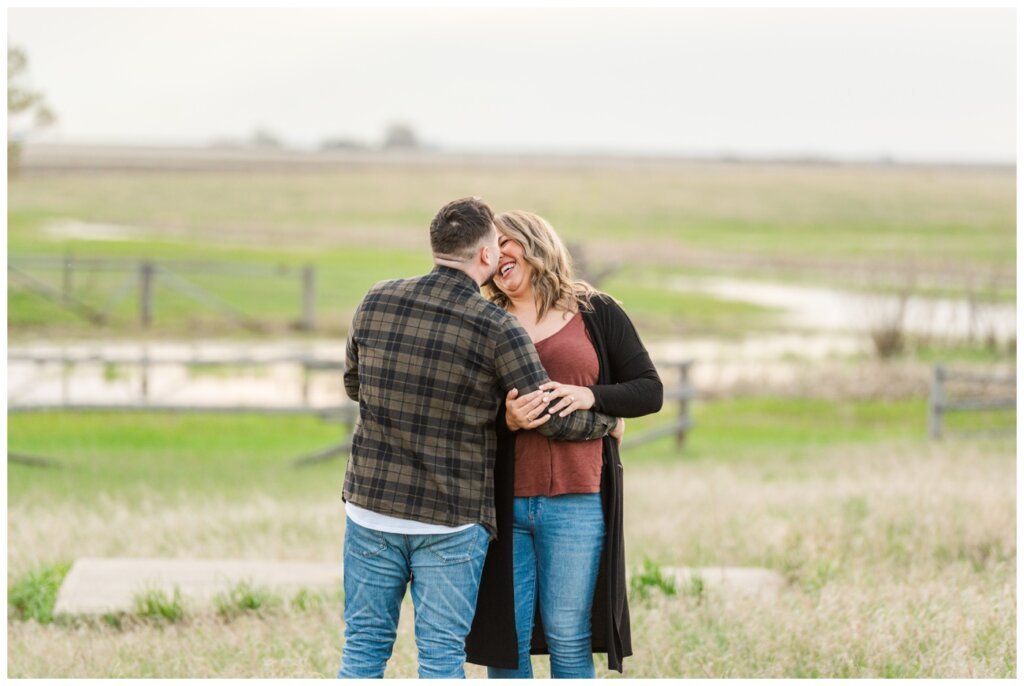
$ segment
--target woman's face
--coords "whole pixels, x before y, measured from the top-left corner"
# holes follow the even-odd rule
[[[500,254],[498,268],[494,278],[494,282],[498,289],[510,297],[529,296],[532,291],[531,277],[533,269],[523,258],[524,254],[523,247],[514,239],[504,234],[499,227],[499,246]]]

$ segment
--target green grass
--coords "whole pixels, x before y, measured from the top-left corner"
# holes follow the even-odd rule
[[[177,623],[183,620],[186,614],[183,600],[179,588],[175,587],[174,592],[170,595],[159,589],[150,589],[137,594],[134,599],[134,609],[137,616],[151,621]]]
[[[61,466],[45,469],[17,464],[8,465],[8,495],[13,502],[49,496],[86,503],[104,494],[134,499],[207,494],[234,500],[258,493],[282,497],[339,498],[344,472],[343,458],[297,469],[290,465],[291,459],[342,441],[343,427],[308,417],[96,412],[47,412],[10,415],[8,422],[8,450],[56,459]],[[694,424],[682,452],[677,451],[672,436],[622,451],[626,464],[679,460],[727,462],[775,454],[796,461],[811,459],[824,447],[899,441],[915,443],[926,438],[927,402],[923,399],[834,401],[804,398],[741,397],[718,400],[699,400],[692,405]],[[962,413],[948,416],[946,430],[1005,429],[1015,426],[1014,411],[991,413]],[[671,422],[677,410],[671,401],[658,415],[627,421],[627,436]]]
[[[49,412],[10,415],[8,419],[8,450],[57,459],[61,466],[50,470],[10,463],[8,470],[8,497],[13,500],[48,494],[64,499],[88,502],[106,492],[133,498],[206,494],[241,499],[255,492],[281,496],[312,492],[324,497],[341,491],[344,463],[337,461],[296,469],[290,466],[291,459],[342,441],[345,433],[339,425],[324,422],[315,417],[94,412]]]
[[[645,557],[642,568],[633,573],[629,581],[629,594],[631,598],[638,600],[648,600],[653,592],[657,591],[667,596],[675,596],[677,591],[676,584],[673,578],[664,576],[660,565]]]
[[[646,334],[665,335],[712,335],[737,336],[761,329],[767,329],[777,324],[777,310],[740,301],[733,301],[702,294],[677,292],[637,282],[638,269],[630,269],[616,275],[600,285],[600,289],[609,293],[618,299],[637,327]]]
[[[748,677],[880,677],[891,673],[933,677],[1011,677],[1016,673],[1015,448],[1012,439],[1003,443],[895,441],[824,445],[797,462],[784,451],[743,451],[727,461],[708,459],[639,464],[627,454],[624,521],[628,569],[647,578],[648,599],[630,599],[635,655],[626,662],[627,676],[635,678]],[[341,600],[336,588],[327,604],[299,609],[294,603],[271,614],[243,612],[226,622],[211,611],[191,612],[180,623],[139,619],[62,623],[9,622],[10,675],[24,677],[327,677],[336,673],[342,641]],[[343,510],[315,491],[272,499],[254,493],[231,502],[198,496],[177,503],[129,505],[116,494],[81,503],[58,500],[11,501],[8,554],[12,570],[33,570],[40,560],[92,556],[268,557],[341,562]],[[783,573],[790,582],[777,597],[745,597],[709,583],[678,584],[674,596],[663,591],[645,558],[673,566],[759,566]],[[416,676],[416,651],[408,600],[387,677]],[[549,675],[547,659],[535,660],[538,677]],[[602,656],[597,658],[599,677],[611,677]],[[470,678],[483,677],[484,669],[469,666]]]
[[[174,280],[157,275],[153,296],[153,323],[148,335],[205,335],[263,336],[267,330],[292,333],[302,314],[301,284],[298,276],[241,277],[222,275],[180,275],[228,306],[198,302],[175,288]],[[316,311],[318,334],[339,334],[347,330],[355,306],[370,287],[379,280],[406,277],[429,271],[431,265],[428,253],[376,248],[353,248],[322,251],[314,256],[292,255],[274,250],[218,250],[196,245],[166,253],[163,244],[138,244],[124,254],[133,259],[174,259],[207,260],[274,269],[281,263],[295,269],[308,262],[316,265]],[[143,330],[139,323],[139,280],[130,273],[82,272],[75,275],[74,297],[94,309],[107,312],[109,304],[129,278],[134,280],[126,297],[109,310],[107,326],[98,327],[56,303],[24,289],[13,279],[8,298],[8,325],[14,336],[41,333],[98,336],[139,335]],[[27,273],[59,291],[61,282],[60,272],[31,269]],[[250,333],[241,323],[245,318],[264,324],[265,328]],[[75,248],[75,255],[85,257],[97,250],[93,245],[90,250]],[[108,256],[110,245],[103,245],[98,254]],[[242,314],[239,320],[231,311]]]
[[[10,184],[10,223],[17,228],[56,216],[148,227],[150,231],[218,243],[268,240],[275,231],[281,244],[301,244],[280,237],[383,232],[386,237],[424,231],[436,209],[447,200],[469,194],[481,194],[497,209],[527,208],[546,216],[566,238],[651,239],[710,249],[772,256],[831,255],[871,258],[895,256],[938,256],[1011,265],[1014,259],[1014,175],[1005,171],[692,165],[678,167],[561,169],[453,168],[385,168],[319,173],[248,172],[244,173],[157,172],[146,174],[109,173],[26,175]],[[18,247],[31,236],[20,230],[12,232],[12,247]]]
[[[829,271],[827,267],[816,270],[799,270],[781,261],[780,263],[731,267],[717,267],[710,265],[652,265],[638,266],[622,265],[614,278],[627,274],[637,282],[653,287],[671,278],[718,277],[756,280],[796,286],[813,287],[826,287],[849,291],[883,295],[910,295],[915,297],[940,299],[945,298],[957,299],[972,298],[980,304],[1014,303],[1016,299],[1015,282],[991,282],[997,270],[986,271],[980,267],[967,282],[950,279],[948,274],[913,275],[913,268],[909,265],[901,275],[898,270],[867,279],[864,272]]]
[[[61,561],[30,571],[8,588],[8,617],[20,620],[34,620],[42,625],[52,622],[54,618],[53,613],[59,589],[71,566],[71,562]]]
[[[340,497],[345,462],[340,459],[297,469],[290,466],[292,458],[342,441],[343,428],[311,417],[93,412],[14,413],[8,420],[8,450],[51,458],[61,463],[51,470],[11,463],[8,468],[8,491],[11,501],[48,496],[85,502],[107,493],[133,498],[208,494],[231,499],[244,498],[255,492],[276,496]],[[811,457],[819,446],[924,438],[927,403],[923,400],[863,401],[838,402],[795,398],[745,397],[726,400],[698,401],[692,406],[695,424],[682,454],[676,451],[672,437],[623,451],[626,463],[680,458],[726,460],[760,453],[781,452],[795,459]],[[627,421],[627,435],[670,422],[676,412],[675,405],[670,401],[659,415]]]
[[[972,363],[993,363],[1004,362],[1016,357],[1016,338],[1003,343],[994,341],[982,342],[964,342],[944,345],[927,342],[916,344],[911,343],[910,348],[907,355],[924,362],[940,362],[946,364],[963,362]]]
[[[263,336],[265,330],[291,333],[302,312],[298,277],[247,278],[211,275],[184,275],[191,283],[208,291],[239,313],[266,326],[252,333],[223,307],[199,303],[171,287],[172,282],[157,275],[153,303],[153,325],[149,331],[153,336],[182,334],[201,335]],[[616,296],[644,332],[659,335],[702,333],[735,334],[769,326],[774,322],[774,309],[692,293],[679,293],[636,283],[634,270],[627,270],[602,283],[600,288]],[[339,335],[347,331],[352,312],[367,290],[377,281],[426,273],[432,266],[426,253],[376,248],[353,248],[325,251],[316,256],[317,280],[316,310],[318,333]],[[60,305],[13,285],[8,296],[8,322],[14,336],[46,333],[100,336],[138,335],[140,331],[138,286],[133,283],[129,295],[109,311],[109,324],[98,328]],[[102,312],[131,274],[122,273],[82,273],[76,276],[75,298]],[[215,259],[238,264],[267,267],[282,263],[295,268],[303,263],[296,257],[281,256],[273,251],[208,253],[197,246],[188,251],[187,259]],[[59,291],[61,273],[32,270],[28,273]],[[160,251],[139,248],[136,257],[152,257]]]
[[[480,193],[498,209],[527,208],[546,216],[567,241],[583,245],[597,266],[617,259],[635,271],[707,268],[695,251],[729,259],[744,258],[754,272],[774,265],[784,278],[797,278],[815,263],[811,281],[831,283],[844,279],[844,270],[821,270],[821,259],[871,271],[880,266],[910,270],[916,264],[951,268],[950,281],[1013,271],[1016,253],[1014,176],[1010,173],[972,170],[696,166],[656,168],[528,169],[391,168],[319,173],[200,173],[196,172],[27,174],[9,185],[8,253],[171,259],[203,259],[264,265],[313,263],[318,269],[318,315],[323,332],[343,332],[357,299],[376,281],[421,273],[429,269],[427,228],[435,210],[449,198]],[[631,275],[609,283],[637,317],[667,332],[745,330],[771,320],[762,309],[705,298],[674,297],[640,286]],[[300,314],[298,280],[279,278],[253,279],[201,276],[193,280],[243,312],[267,321],[271,331],[289,331]],[[157,281],[155,333],[244,333],[223,312],[199,306]],[[89,335],[91,326],[18,287],[10,289],[8,326],[15,338],[25,332]],[[138,232],[125,241],[54,237],[46,232],[47,223],[57,219],[123,224]],[[100,306],[116,291],[124,275],[78,275],[75,289],[84,300]],[[112,325],[97,335],[138,333],[135,294],[116,307]],[[1004,285],[993,291],[1000,299],[1013,298],[1012,287]],[[60,274],[36,272],[57,286]]]
[[[731,461],[758,455],[782,455],[795,460],[813,458],[816,450],[828,446],[866,444],[883,441],[922,440],[926,434],[927,404],[926,399],[831,401],[825,399],[747,396],[712,400],[699,399],[690,405],[694,426],[688,435],[682,453],[676,450],[674,438],[666,437],[644,445],[631,447],[623,451],[623,460],[629,462],[682,459],[693,460]],[[627,421],[627,436],[670,423],[678,414],[677,403],[668,400],[659,414]]]
[[[282,599],[268,588],[259,586],[244,581],[235,585],[225,592],[215,596],[213,600],[214,607],[218,615],[226,619],[232,619],[242,614],[253,613],[261,616],[265,613],[281,608],[283,604]]]
[[[302,588],[293,597],[289,606],[295,611],[302,612],[320,611],[327,607],[332,603],[340,604],[344,598],[335,598],[329,593]]]

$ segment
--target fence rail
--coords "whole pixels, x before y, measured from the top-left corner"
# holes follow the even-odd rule
[[[929,401],[929,435],[931,439],[938,440],[949,430],[944,427],[944,420],[946,415],[953,412],[981,412],[1016,409],[1016,374],[1002,375],[950,370],[941,364],[934,364],[933,369]],[[1013,390],[1012,395],[1001,397],[972,397],[950,400],[947,396],[949,382],[962,382],[983,386],[1010,386]],[[1007,433],[1008,429],[989,431],[957,431],[961,435],[986,435]]]
[[[135,293],[138,297],[137,320],[142,329],[151,328],[155,315],[155,287],[157,282],[202,305],[227,314],[245,328],[259,331],[263,325],[259,318],[243,311],[194,281],[195,276],[216,276],[255,279],[280,278],[297,280],[301,291],[298,304],[296,327],[310,332],[316,329],[317,269],[312,265],[254,264],[188,259],[164,259],[158,260],[110,256],[95,257],[81,256],[69,252],[62,256],[27,254],[9,256],[8,273],[11,281],[19,283],[26,291],[51,301],[98,326],[109,325],[113,309]],[[75,296],[79,273],[99,273],[122,274],[126,276],[103,305],[90,304]],[[622,267],[618,262],[596,269],[588,262],[583,245],[571,244],[570,249],[582,274],[595,285]],[[50,285],[30,272],[60,272],[59,283]]]
[[[301,294],[298,306],[298,327],[303,330],[315,331],[316,268],[309,264],[301,266],[277,265],[251,265],[199,260],[156,260],[108,257],[96,258],[75,256],[70,253],[62,257],[47,255],[12,255],[8,265],[8,275],[31,292],[60,305],[98,326],[106,325],[114,308],[134,293],[138,293],[138,320],[141,327],[147,330],[152,324],[154,316],[155,286],[158,280],[165,286],[204,306],[223,312],[247,329],[260,330],[263,326],[258,318],[242,311],[208,289],[183,276],[221,276],[237,278],[294,278],[299,280]],[[76,274],[80,272],[104,272],[127,274],[125,278],[102,307],[91,306],[75,296]],[[60,287],[53,286],[30,274],[29,270],[61,272]]]
[[[326,411],[336,413],[348,400],[343,397],[337,407],[313,406],[308,403],[310,375],[315,372],[341,371],[345,363],[334,359],[315,358],[307,354],[280,354],[264,356],[231,355],[223,356],[203,356],[130,354],[19,352],[8,354],[8,363],[17,362],[38,365],[58,365],[62,375],[61,402],[24,403],[18,400],[19,393],[11,393],[12,385],[8,385],[8,412],[16,413],[62,410],[76,411],[80,410],[208,412],[226,413],[237,412],[250,412],[272,414],[322,414]],[[154,369],[160,367],[214,368],[220,367],[258,368],[276,364],[293,364],[302,368],[301,387],[302,404],[292,405],[266,405],[250,404],[238,405],[182,403],[164,403],[152,398],[151,377]],[[134,402],[104,403],[71,400],[70,372],[76,365],[90,365],[118,367],[136,367],[140,370],[137,395]],[[27,380],[29,391],[40,379],[38,373]]]
[[[178,404],[164,403],[99,403],[76,402],[72,403],[42,403],[9,407],[8,412],[12,414],[19,414],[35,412],[64,411],[97,411],[142,412],[192,413],[215,414],[241,414],[245,413],[275,415],[317,415],[327,420],[346,415],[354,405],[320,406],[296,405],[291,406],[243,405]]]
[[[345,441],[297,458],[291,462],[295,467],[318,463],[346,453],[349,449],[351,432],[358,414],[358,405],[345,398],[333,405],[315,406],[308,404],[308,378],[312,372],[339,371],[345,367],[341,361],[298,354],[281,354],[269,356],[170,356],[156,357],[143,354],[55,353],[18,352],[9,355],[8,361],[38,364],[59,364],[65,370],[77,364],[138,366],[142,371],[137,402],[102,403],[70,400],[69,384],[62,387],[64,398],[61,402],[21,403],[9,398],[8,413],[58,411],[108,411],[131,412],[208,413],[224,414],[247,413],[274,415],[313,415],[345,426],[348,437]],[[302,404],[287,405],[166,403],[152,400],[147,372],[152,367],[163,365],[202,366],[262,366],[282,363],[296,364],[303,368]],[[677,449],[682,448],[693,423],[689,410],[690,404],[698,394],[688,379],[694,360],[686,360],[679,362],[664,362],[657,366],[664,370],[675,370],[677,382],[665,391],[664,400],[678,402],[678,413],[669,425],[650,429],[633,436],[627,435],[622,447],[635,447],[670,435],[675,436]]]
[[[690,413],[690,402],[697,398],[697,392],[689,380],[690,371],[694,363],[692,359],[679,362],[660,364],[663,369],[676,369],[677,377],[676,385],[664,390],[664,401],[674,401],[678,403],[678,408],[677,416],[670,425],[651,429],[634,436],[627,435],[623,442],[623,448],[630,448],[647,443],[669,435],[674,435],[676,448],[681,449],[684,445],[688,432],[693,428],[693,423]]]

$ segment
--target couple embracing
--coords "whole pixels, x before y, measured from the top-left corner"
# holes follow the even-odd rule
[[[420,677],[463,677],[465,661],[488,666],[489,677],[531,678],[530,654],[550,654],[552,677],[593,678],[593,652],[607,652],[609,668],[622,671],[622,659],[631,653],[623,542],[622,468],[618,449],[626,419],[656,412],[662,404],[662,383],[633,325],[615,300],[573,277],[569,255],[550,225],[539,216],[518,210],[496,216],[480,198],[463,198],[443,206],[429,227],[435,269],[424,276],[378,283],[367,293],[354,315],[347,342],[344,381],[347,394],[360,405],[343,491],[347,519],[344,546],[345,638],[339,678],[381,678],[395,641],[402,598],[411,586]]]

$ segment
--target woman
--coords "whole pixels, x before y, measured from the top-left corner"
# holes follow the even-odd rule
[[[491,300],[517,317],[529,334],[552,381],[540,388],[556,401],[549,411],[540,392],[506,399],[505,422],[499,422],[498,458],[495,468],[495,494],[498,517],[498,538],[490,547],[481,582],[476,615],[467,643],[467,661],[488,665],[489,677],[532,678],[530,654],[550,654],[552,678],[594,678],[593,652],[607,652],[609,668],[622,672],[622,659],[632,654],[626,593],[622,522],[622,470],[618,448],[624,423],[603,439],[577,442],[551,441],[535,430],[547,413],[593,409],[616,417],[637,417],[659,411],[662,403],[662,383],[629,318],[612,298],[598,292],[584,281],[574,280],[568,253],[550,225],[538,215],[517,211],[496,216],[500,251],[498,270],[487,293]]]

